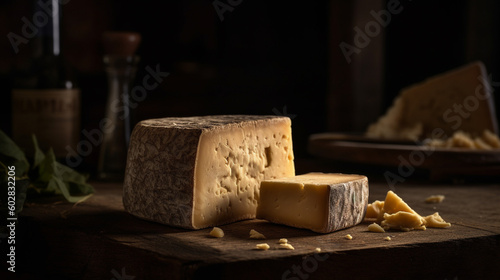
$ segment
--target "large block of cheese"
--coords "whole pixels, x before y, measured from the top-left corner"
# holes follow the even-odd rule
[[[270,180],[266,180],[261,183],[259,205],[257,209],[257,218],[265,219],[272,222],[300,228],[304,228],[321,233],[327,233],[353,226],[360,223],[364,217],[368,202],[369,189],[367,177],[360,175],[313,173]]]
[[[178,227],[197,229],[218,225],[245,219],[255,218],[258,199],[260,182],[265,179],[270,179],[295,175],[291,133],[291,121],[288,117],[267,116],[223,115],[198,117],[153,119],[140,122],[134,129],[130,140],[124,184],[124,194],[123,201],[125,209],[132,214],[145,219]]]
[[[393,106],[375,123],[370,126],[367,131],[367,136],[377,138],[415,140],[432,137],[436,129],[444,132],[445,136],[449,137],[456,131],[460,130],[470,133],[474,136],[481,135],[485,129],[498,135],[498,128],[494,106],[494,100],[485,67],[481,62],[475,62],[430,78],[426,80],[403,89],[395,100]]]

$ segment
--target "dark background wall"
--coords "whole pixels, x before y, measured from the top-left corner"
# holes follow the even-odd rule
[[[390,105],[394,97],[401,88],[430,76],[477,59],[483,60],[494,79],[500,80],[498,49],[498,37],[500,25],[498,20],[499,4],[492,0],[474,1],[434,1],[430,0],[400,1],[405,10],[393,16],[391,22],[359,56],[355,55],[352,64],[347,63],[339,47],[341,41],[352,43],[354,27],[372,19],[369,12],[373,9],[377,11],[386,7],[387,1],[279,1],[243,1],[232,10],[224,13],[221,21],[211,1],[201,0],[177,1],[126,1],[72,0],[64,5],[63,47],[67,60],[74,69],[78,83],[82,90],[82,128],[89,130],[96,127],[103,117],[107,91],[106,77],[103,69],[101,35],[105,30],[130,30],[142,33],[142,43],[138,50],[141,60],[137,75],[137,83],[147,74],[146,67],[159,65],[160,70],[171,73],[160,86],[149,92],[134,112],[136,121],[149,118],[215,114],[287,114],[292,117],[295,153],[299,157],[307,157],[306,145],[309,134],[327,131],[361,131]],[[23,17],[32,18],[31,1],[21,0],[2,0],[0,5],[0,128],[10,134],[10,94],[14,70],[29,62],[29,49],[23,48],[15,55],[6,36],[10,32],[21,33]],[[85,160],[83,167],[94,168],[98,153],[98,148]],[[370,85],[359,88],[366,81],[370,81]],[[371,91],[371,82],[378,91]],[[374,108],[367,112],[366,105]]]

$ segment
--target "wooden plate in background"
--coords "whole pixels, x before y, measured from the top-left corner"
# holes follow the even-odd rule
[[[415,168],[428,169],[431,173],[431,177],[435,178],[439,178],[456,175],[500,176],[500,149],[490,150],[474,150],[455,148],[440,148],[428,147],[405,141],[394,141],[368,138],[360,135],[337,133],[322,133],[310,135],[308,143],[308,152],[312,155],[333,160],[356,163],[397,167],[401,165],[410,165]]]

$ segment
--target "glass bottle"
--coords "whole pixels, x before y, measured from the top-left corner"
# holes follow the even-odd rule
[[[57,158],[61,160],[68,154],[68,150],[75,150],[80,137],[80,91],[70,76],[63,57],[61,45],[61,17],[62,13],[60,1],[52,1],[51,5],[42,7],[42,1],[35,1],[35,14],[45,13],[47,20],[45,24],[39,25],[34,37],[30,39],[29,44],[32,52],[30,61],[24,70],[22,75],[17,77],[13,83],[12,98],[12,138],[19,146],[23,148],[30,158],[33,154],[32,134],[36,135],[40,148],[44,151],[52,148]]]
[[[126,32],[108,32],[104,34],[104,42],[106,53],[103,58],[108,82],[108,93],[105,116],[103,128],[103,140],[99,156],[98,169],[98,176],[100,179],[117,181],[123,179],[127,157],[128,145],[132,127],[131,108],[129,103],[131,86],[135,78],[139,57],[133,54],[140,40],[140,35],[136,33]]]

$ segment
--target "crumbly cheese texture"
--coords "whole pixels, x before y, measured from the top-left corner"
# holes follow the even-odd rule
[[[366,207],[368,203],[368,179],[361,175],[314,173],[309,173],[296,176],[262,181],[260,191],[260,199],[257,211],[257,218],[265,219],[272,222],[310,230],[321,233],[327,233],[353,226],[360,223],[365,215]]]
[[[409,231],[417,229],[420,230],[426,230],[427,227],[444,228],[452,227],[450,223],[445,222],[438,212],[428,216],[422,217],[397,195],[392,191],[388,191],[385,201],[379,201],[377,200],[367,206],[367,213],[364,220],[370,221],[374,221],[379,224],[382,230],[394,229],[404,231]],[[369,230],[372,231],[383,232],[373,224],[369,226]]]
[[[445,135],[452,135],[458,127],[464,131],[478,135],[485,130],[489,130],[494,133],[498,133],[493,97],[484,65],[480,62],[475,62],[430,78],[420,83],[415,84],[401,90],[399,95],[384,116],[380,117],[378,121],[369,126],[366,133],[368,137],[388,139],[420,140],[433,137],[433,130],[438,129],[443,131]]]
[[[197,117],[153,119],[140,122],[134,129],[130,141],[124,185],[124,194],[123,201],[125,209],[132,214],[145,219],[173,226],[191,229],[200,229],[246,219],[255,218],[261,180],[295,176],[291,131],[291,122],[289,118],[276,116],[220,115]]]
[[[454,133],[451,137],[444,139],[427,139],[424,143],[426,146],[442,148],[458,148],[474,150],[487,150],[500,149],[500,139],[497,135],[492,132],[488,130],[484,130],[482,134],[475,136],[469,133],[459,130]]]

